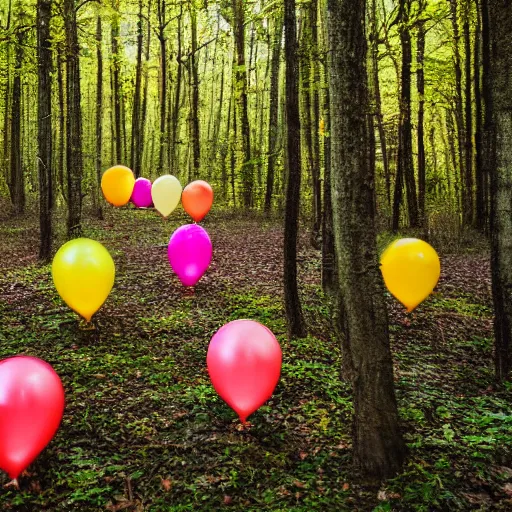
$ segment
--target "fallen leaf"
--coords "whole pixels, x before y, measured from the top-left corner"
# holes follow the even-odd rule
[[[167,479],[162,479],[161,484],[163,488],[166,492],[169,492],[171,490],[172,484],[171,480]]]

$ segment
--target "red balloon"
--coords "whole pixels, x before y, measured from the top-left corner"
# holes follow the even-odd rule
[[[64,408],[64,391],[60,378],[49,364],[35,357],[19,356],[0,361],[0,469],[6,471],[12,479],[17,478],[22,471],[33,461],[52,439],[60,424]]]
[[[271,331],[260,323],[250,320],[237,320],[229,323],[220,328],[212,338],[209,345],[207,356],[207,365],[210,378],[215,389],[220,396],[239,416],[242,422],[270,398],[278,382],[280,376],[282,357],[280,345]]]

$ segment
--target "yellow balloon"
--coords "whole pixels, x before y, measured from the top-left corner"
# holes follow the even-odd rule
[[[154,206],[164,218],[169,216],[179,203],[181,198],[182,191],[182,187],[177,178],[171,175],[163,175],[155,180],[152,186],[151,193]]]
[[[89,322],[92,316],[106,300],[113,286],[115,277],[115,268],[114,261],[105,247],[97,241],[85,238],[78,238],[68,242],[60,248],[53,259],[52,268],[53,281],[59,294],[69,307],[82,316]]]
[[[117,165],[106,170],[102,176],[101,187],[104,195],[107,201],[115,206],[123,206],[129,202],[132,194],[135,183],[135,178],[132,171],[127,167],[121,165]]]
[[[437,283],[440,275],[440,260],[435,250],[427,242],[414,238],[403,238],[395,241],[388,246],[381,257],[381,269],[386,286],[392,295],[396,298],[406,307],[409,313],[416,307],[426,298],[430,295]]]

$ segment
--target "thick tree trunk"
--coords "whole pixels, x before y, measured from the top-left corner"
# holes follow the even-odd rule
[[[21,127],[21,119],[22,115],[21,104],[21,76],[24,57],[25,29],[18,28],[16,33],[15,66],[12,90],[11,123],[10,132],[11,136],[10,173],[10,191],[14,214],[19,215],[23,213],[25,208],[25,181],[22,162]]]
[[[279,77],[281,50],[281,44],[283,28],[283,22],[281,17],[274,20],[274,36],[272,46],[270,81],[269,115],[268,134],[268,153],[267,172],[265,202],[264,210],[269,214],[272,204],[272,198],[274,190],[275,172],[277,157],[278,120],[279,110]]]
[[[174,102],[172,114],[171,129],[171,141],[172,145],[170,149],[171,157],[171,165],[170,172],[175,176],[178,172],[179,161],[177,157],[178,153],[177,149],[178,145],[178,131],[180,115],[180,109],[182,90],[183,69],[182,56],[182,22],[183,8],[180,3],[180,12],[177,19],[177,52],[176,57],[177,65],[176,82],[174,90]]]
[[[160,48],[160,81],[159,86],[160,122],[159,145],[159,154],[158,165],[159,173],[165,174],[164,168],[166,160],[166,118],[167,96],[167,39],[165,33],[165,29],[168,23],[166,20],[166,0],[157,0],[158,37]]]
[[[240,125],[239,129],[241,142],[240,160],[240,175],[242,183],[242,194],[244,207],[249,208],[253,205],[254,167],[251,157],[250,130],[248,107],[247,84],[247,72],[245,60],[245,21],[244,2],[241,0],[232,0],[234,23],[234,32],[236,52],[235,85],[235,95]]]
[[[379,270],[376,240],[374,201],[374,171],[369,153],[367,77],[366,73],[365,0],[327,0],[331,64],[330,70],[332,150],[332,195],[340,296],[343,301],[346,316],[347,336],[343,357],[350,360],[353,372],[354,412],[354,439],[353,446],[355,462],[365,477],[374,480],[390,477],[402,468],[405,448],[398,426],[398,414],[394,391],[392,358],[389,345],[388,322],[382,277]]]
[[[510,379],[512,366],[512,219],[510,208],[512,201],[512,90],[510,86],[512,82],[512,3],[507,0],[488,0],[489,26],[491,38],[491,106],[493,129],[492,147],[491,180],[491,259],[493,294],[495,313],[495,368],[497,381],[501,382]]]
[[[51,87],[52,53],[50,35],[50,27],[52,0],[38,0],[37,7],[37,19],[36,24],[37,30],[38,66],[38,155],[39,193],[39,209],[40,237],[39,258],[45,262],[51,258],[52,243],[52,208],[53,202],[52,197],[53,193],[52,172],[52,151],[51,100],[52,96]]]
[[[287,186],[284,237],[284,285],[285,305],[289,337],[305,337],[306,331],[298,290],[297,275],[297,240],[300,197],[301,169],[300,121],[299,108],[298,67],[295,0],[285,0],[284,22],[285,34],[286,86],[287,145],[288,182]]]
[[[99,220],[103,219],[103,210],[100,201],[99,193],[101,181],[102,165],[102,148],[103,126],[103,65],[102,42],[102,29],[101,16],[98,16],[96,30],[97,75],[96,92],[96,111],[95,128],[96,150],[95,168],[96,174],[96,188],[95,192],[96,198],[96,215]]]
[[[417,129],[418,149],[418,199],[419,221],[422,226],[426,226],[425,196],[426,188],[426,166],[424,136],[424,108],[425,100],[424,96],[425,92],[424,60],[425,44],[425,22],[421,20],[418,24],[417,45],[417,82],[418,104],[418,125]]]
[[[81,237],[82,190],[83,168],[82,145],[82,116],[80,102],[81,98],[80,85],[79,48],[76,18],[76,6],[74,0],[64,0],[64,15],[67,49],[66,86],[67,91],[66,98],[67,105],[66,128],[67,144],[66,151],[68,194],[68,238]]]

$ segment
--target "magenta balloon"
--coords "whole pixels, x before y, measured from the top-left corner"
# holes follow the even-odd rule
[[[138,178],[135,182],[134,188],[132,193],[131,200],[137,208],[146,208],[151,206],[152,202],[151,189],[152,185],[150,180],[146,178]]]
[[[200,226],[196,224],[190,224],[179,227],[171,236],[168,247],[168,256],[172,268],[184,286],[195,286],[209,266],[212,256],[212,246],[211,241],[206,231]]]

